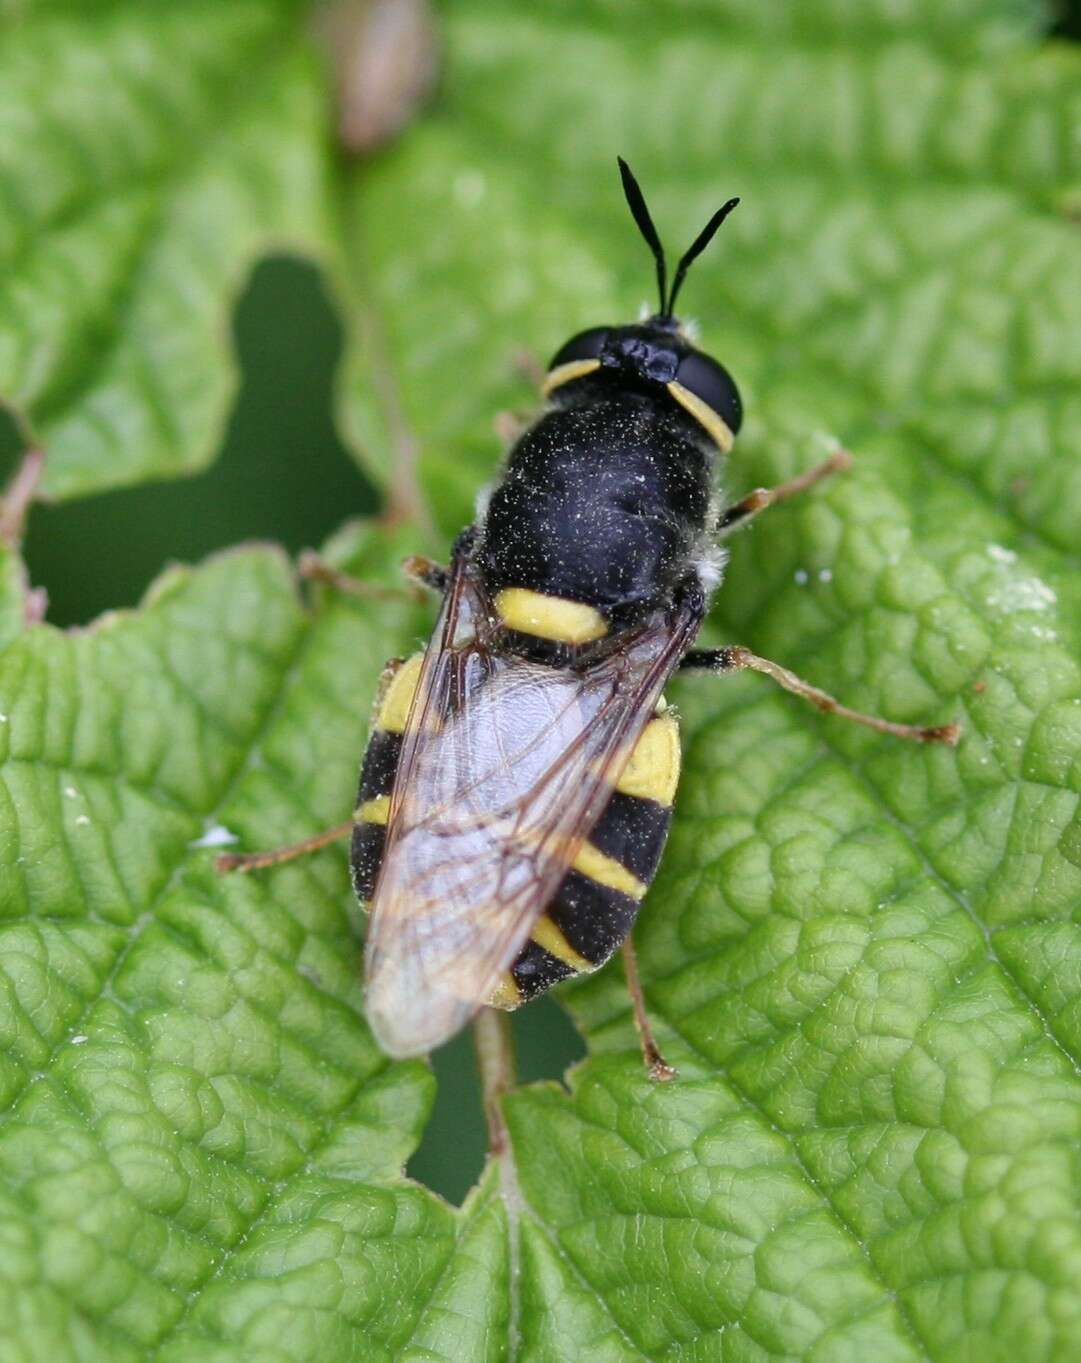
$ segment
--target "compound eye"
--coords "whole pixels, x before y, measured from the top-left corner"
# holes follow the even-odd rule
[[[565,343],[550,362],[549,372],[565,364],[589,360],[599,359],[610,330],[608,327],[595,327],[580,332]]]
[[[707,355],[698,351],[692,351],[681,360],[676,377],[678,383],[703,402],[723,420],[733,435],[737,434],[742,423],[742,405],[738,390],[732,378],[724,367]]]

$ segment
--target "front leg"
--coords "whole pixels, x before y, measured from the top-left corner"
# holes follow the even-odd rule
[[[365,599],[388,600],[417,600],[423,598],[407,589],[366,582],[334,568],[313,551],[303,551],[298,561],[298,571],[301,577],[327,585],[338,591]],[[402,561],[402,571],[414,584],[440,594],[445,590],[448,573],[446,569],[424,556],[411,556]]]
[[[410,580],[427,589],[441,595],[446,590],[449,574],[448,569],[425,556],[413,555],[402,561],[402,571]]]
[[[758,488],[740,501],[727,508],[721,513],[717,527],[718,537],[723,538],[733,531],[744,527],[760,512],[768,507],[790,498],[808,489],[832,474],[849,469],[852,465],[852,457],[845,449],[837,449],[831,456],[805,473],[772,488]]]
[[[846,707],[826,692],[805,681],[785,667],[755,654],[738,644],[710,650],[693,650],[687,653],[680,664],[681,670],[708,670],[719,674],[749,669],[765,674],[785,689],[816,706],[819,710],[863,725],[876,731],[919,742],[942,742],[956,746],[962,729],[956,724],[933,726],[904,725]]]

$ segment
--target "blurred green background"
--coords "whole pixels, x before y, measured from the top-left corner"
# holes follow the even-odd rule
[[[216,550],[246,539],[271,539],[295,552],[323,541],[347,516],[376,513],[379,497],[350,457],[336,431],[332,413],[332,390],[342,344],[341,324],[329,302],[318,271],[303,261],[280,255],[260,263],[237,306],[233,328],[243,377],[220,456],[207,472],[187,480],[123,490],[56,506],[37,505],[31,515],[25,549],[32,580],[49,591],[49,620],[60,626],[83,624],[105,610],[134,604],[168,560],[195,561]],[[435,1115],[409,1171],[457,1202],[473,1183],[483,1159],[486,1138],[469,1034],[459,1037],[434,1058],[440,1083]],[[585,1051],[567,1015],[548,997],[514,1017],[522,1079],[556,1078]],[[8,476],[19,444],[10,422],[0,410],[0,472]],[[1081,39],[1081,0],[1060,6],[1056,34]]]

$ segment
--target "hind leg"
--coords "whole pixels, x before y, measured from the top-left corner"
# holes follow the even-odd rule
[[[407,659],[392,659],[383,671],[375,704],[373,726],[364,756],[355,810],[350,820],[289,845],[251,853],[224,853],[215,860],[219,873],[257,870],[275,866],[318,850],[339,839],[352,835],[351,862],[355,889],[362,902],[370,899],[381,860],[390,800],[400,755],[402,734],[419,677],[423,655],[418,653]]]
[[[215,868],[222,874],[234,871],[246,872],[271,867],[317,851],[333,842],[352,834],[355,823],[351,820],[301,840],[296,843],[252,853],[221,853],[215,860]]]
[[[667,1082],[677,1077],[677,1070],[665,1060],[656,1043],[646,1007],[638,973],[637,960],[631,936],[629,934],[623,944],[622,949],[626,978],[644,1061],[650,1078],[658,1082]]]

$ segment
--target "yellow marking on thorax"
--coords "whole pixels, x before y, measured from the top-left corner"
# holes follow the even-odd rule
[[[356,810],[354,814],[354,821],[380,825],[386,825],[388,821],[390,801],[389,795],[382,795],[363,802]]]
[[[673,804],[679,777],[681,761],[678,724],[671,712],[666,711],[651,720],[642,732],[615,786],[616,790],[623,794],[653,801],[667,807]]]
[[[503,624],[513,630],[565,644],[582,644],[605,637],[609,627],[603,615],[591,605],[517,587],[503,589],[495,597],[495,608]]]
[[[510,970],[503,972],[487,1001],[489,1006],[506,1010],[513,1010],[521,1004],[522,1000],[520,991]]]
[[[546,398],[558,387],[577,378],[585,376],[600,368],[600,359],[593,358],[570,361],[555,367],[547,373],[542,385],[542,393]]]
[[[629,896],[637,900],[644,896],[647,887],[619,862],[603,853],[591,843],[585,842],[572,864],[572,869],[584,874],[601,885]]]
[[[578,973],[589,973],[597,967],[578,953],[568,942],[563,933],[548,915],[541,915],[531,933],[531,940]]]
[[[385,731],[396,733],[404,732],[413,698],[418,684],[424,653],[416,653],[406,660],[391,678],[381,699],[376,720],[376,727]]]
[[[734,434],[727,424],[709,405],[676,380],[671,380],[666,386],[671,395],[696,419],[718,446],[722,453],[727,454],[734,444]]]

